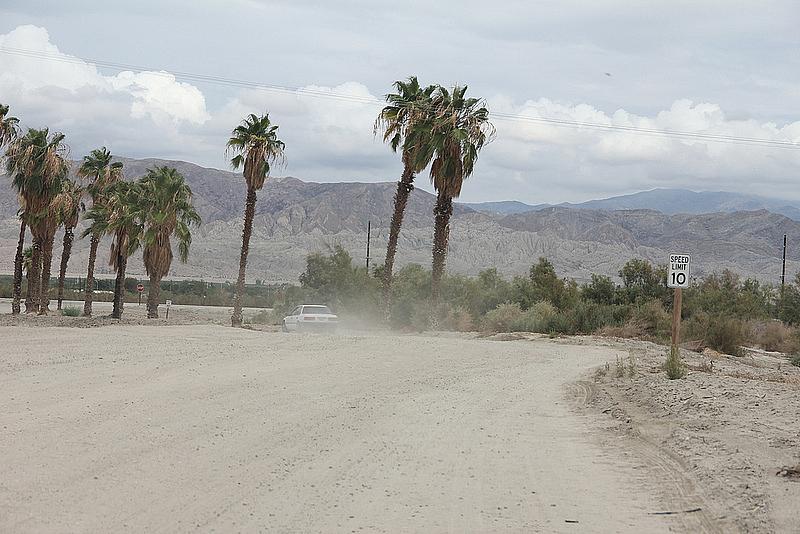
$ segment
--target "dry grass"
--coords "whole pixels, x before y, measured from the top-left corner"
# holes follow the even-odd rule
[[[757,346],[767,351],[789,353],[797,352],[799,339],[796,330],[779,321],[771,321],[765,322],[754,322],[749,325],[749,329],[751,334],[750,339]]]
[[[621,326],[607,326],[598,330],[595,334],[602,337],[606,337],[630,339],[640,339],[645,337],[645,330],[641,324],[635,321],[629,321]]]

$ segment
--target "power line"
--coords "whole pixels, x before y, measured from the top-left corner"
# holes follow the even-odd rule
[[[338,94],[327,91],[244,80],[180,71],[167,71],[146,66],[105,61],[11,47],[0,47],[0,53],[30,58],[82,65],[88,64],[120,71],[147,71],[156,76],[173,77],[193,81],[279,92],[296,96],[306,96],[379,106],[386,104],[377,98]],[[491,112],[491,117],[504,121],[537,123],[560,127],[632,134],[650,137],[660,137],[730,144],[738,144],[771,148],[800,149],[800,143],[788,141],[723,134],[704,133],[609,124],[564,119],[498,112]]]

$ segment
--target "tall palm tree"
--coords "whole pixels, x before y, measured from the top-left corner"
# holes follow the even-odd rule
[[[90,221],[90,226],[83,232],[82,237],[89,235],[98,236],[108,234],[113,236],[109,261],[109,265],[114,268],[116,274],[112,314],[112,318],[121,319],[124,302],[124,284],[128,258],[139,248],[143,225],[141,219],[141,191],[138,183],[119,181],[104,189],[103,202],[95,204],[87,213],[85,218]]]
[[[74,238],[74,229],[78,223],[80,212],[85,209],[82,199],[84,192],[82,187],[71,180],[65,179],[63,183],[61,192],[54,198],[51,207],[52,212],[56,215],[57,223],[64,226],[64,235],[58,285],[58,300],[57,309],[61,311],[62,305],[65,277]]]
[[[18,214],[20,219],[20,228],[18,244],[15,256],[14,268],[12,308],[12,315],[20,314],[20,301],[21,293],[23,252],[26,232],[26,225],[24,217],[24,210],[22,206]],[[19,132],[19,121],[16,117],[8,116],[9,108],[7,105],[0,104],[0,149],[4,148],[16,140]],[[24,201],[20,199],[21,204]]]
[[[32,263],[33,247],[28,247],[24,249],[23,254],[22,267],[24,271],[26,280],[27,290],[27,295],[26,299],[30,299],[31,291],[32,287],[31,280],[31,267]]]
[[[49,209],[51,201],[60,191],[63,182],[69,171],[67,160],[68,149],[64,143],[64,135],[59,133],[50,134],[48,128],[39,130],[29,129],[26,134],[14,141],[6,153],[6,168],[12,179],[12,184],[24,200],[26,224],[30,227],[33,235],[33,259],[31,277],[32,285],[32,301],[26,304],[26,311],[37,311],[45,316],[49,310],[49,286],[53,244],[56,226],[56,219]]]
[[[423,170],[430,161],[430,151],[427,146],[430,142],[430,128],[428,123],[432,107],[431,98],[437,86],[432,85],[422,88],[416,77],[412,76],[406,81],[397,81],[393,84],[397,92],[386,95],[387,106],[382,109],[376,121],[374,129],[375,133],[383,131],[383,140],[388,143],[393,151],[401,150],[403,169],[394,197],[394,206],[384,266],[382,287],[383,293],[384,317],[388,322],[391,306],[391,284],[398,239],[408,199],[414,188],[415,175]]]
[[[12,143],[17,137],[19,130],[19,119],[12,116],[8,116],[9,110],[9,106],[0,104],[0,149]]]
[[[158,318],[158,310],[161,279],[169,272],[173,257],[170,239],[174,233],[178,241],[179,259],[185,263],[188,259],[191,240],[190,226],[200,224],[201,220],[199,215],[192,204],[192,192],[184,178],[176,169],[167,167],[158,167],[149,170],[138,182],[139,194],[138,208],[144,228],[141,240],[145,269],[150,278],[147,303],[147,318]]]
[[[435,225],[432,260],[431,311],[432,327],[438,327],[437,307],[439,302],[441,278],[444,272],[449,236],[449,223],[453,210],[453,199],[460,195],[464,180],[472,174],[480,151],[487,141],[494,136],[495,131],[488,119],[489,112],[480,99],[466,97],[467,86],[455,86],[451,92],[439,86],[433,98],[433,105],[436,111],[432,118],[431,143],[433,154],[430,175],[434,187],[437,192],[437,201],[434,209]]]
[[[78,172],[79,176],[89,181],[87,191],[92,200],[92,204],[102,206],[108,193],[108,189],[123,178],[123,164],[119,162],[112,162],[113,156],[106,148],[94,149],[89,155],[84,157]],[[83,316],[92,316],[92,308],[94,285],[94,271],[98,247],[102,234],[91,233],[90,248],[86,284]]]
[[[247,187],[247,192],[240,262],[231,324],[235,327],[242,325],[242,297],[244,289],[247,259],[257,197],[256,192],[262,188],[269,174],[271,163],[283,163],[285,144],[277,138],[278,126],[271,123],[268,113],[260,117],[252,113],[243,120],[241,124],[234,129],[228,142],[226,152],[235,154],[230,163],[234,169],[244,167],[243,172]]]

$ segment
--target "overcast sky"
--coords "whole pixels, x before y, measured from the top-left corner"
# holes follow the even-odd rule
[[[0,52],[0,98],[28,127],[48,126],[66,133],[74,159],[103,144],[119,155],[181,159],[225,169],[224,144],[231,129],[249,112],[269,112],[287,146],[287,166],[275,173],[317,181],[394,181],[401,172],[400,159],[372,136],[372,125],[381,100],[393,81],[416,73],[423,83],[468,83],[470,94],[485,98],[491,111],[535,117],[800,142],[800,5],[795,1],[613,1],[456,0],[389,2],[377,0],[203,0],[71,1],[3,0],[0,6],[0,48],[45,52],[59,61]],[[467,201],[515,199],[531,203],[583,200],[660,187],[749,192],[800,200],[800,150],[747,146],[562,127],[497,117],[497,139],[485,148],[461,198]],[[318,97],[204,82],[155,72],[101,68],[77,58],[147,67],[156,71],[193,73],[345,95],[345,99]],[[426,173],[418,183],[429,190]]]

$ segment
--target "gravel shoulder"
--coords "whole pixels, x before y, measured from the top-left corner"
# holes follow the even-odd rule
[[[784,355],[752,351],[740,358],[707,351],[703,354],[683,351],[682,356],[690,371],[682,380],[667,380],[661,366],[665,358],[665,348],[647,342],[585,338],[568,341],[577,345],[608,346],[620,351],[623,376],[619,376],[616,359],[595,371],[582,383],[591,394],[584,413],[594,413],[607,432],[598,434],[605,446],[622,449],[634,459],[662,471],[662,498],[676,510],[702,508],[707,527],[722,532],[800,532],[800,471],[800,448],[800,369],[792,367]],[[630,373],[630,361],[634,361],[635,373]]]
[[[0,532],[129,532],[238,531],[305,532],[667,532],[674,529],[707,530],[704,515],[653,515],[673,503],[659,490],[658,459],[644,462],[625,446],[604,446],[598,437],[615,435],[590,407],[601,401],[597,389],[575,381],[623,353],[620,348],[539,339],[506,341],[459,336],[301,335],[259,332],[208,325],[164,326],[117,325],[103,328],[27,328],[0,326],[0,505]]]

